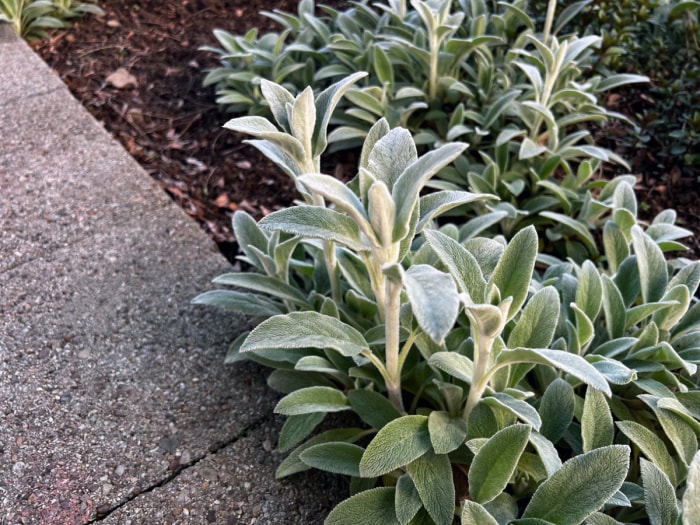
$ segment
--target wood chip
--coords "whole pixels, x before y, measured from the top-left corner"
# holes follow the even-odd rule
[[[106,78],[106,82],[111,85],[118,89],[122,89],[135,88],[138,84],[136,77],[131,74],[124,68],[120,68],[113,72]]]

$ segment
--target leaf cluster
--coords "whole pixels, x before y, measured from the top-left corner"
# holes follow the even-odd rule
[[[459,140],[472,145],[451,166],[444,169],[429,184],[435,189],[489,193],[500,197],[500,202],[473,208],[470,225],[465,227],[465,235],[504,233],[508,238],[531,223],[547,234],[548,252],[581,260],[597,256],[590,238],[608,204],[596,200],[593,180],[597,179],[603,162],[626,163],[611,151],[596,145],[584,125],[621,117],[600,104],[598,95],[614,88],[647,80],[642,76],[630,74],[590,75],[600,37],[556,36],[563,26],[578,15],[585,3],[571,5],[550,21],[551,31],[540,32],[524,1],[491,3],[484,0],[394,1],[383,3],[354,2],[344,12],[321,6],[322,16],[317,16],[313,1],[300,1],[297,15],[277,11],[267,14],[285,28],[283,32],[259,36],[255,29],[240,37],[219,30],[214,33],[223,47],[207,49],[220,55],[223,66],[208,73],[204,84],[217,84],[219,102],[236,111],[269,116],[270,107],[262,91],[263,79],[272,80],[294,94],[309,84],[317,91],[359,70],[369,74],[349,89],[329,123],[332,130],[328,137],[332,150],[360,146],[372,124],[384,117],[391,127],[400,126],[409,129],[422,152],[439,147],[443,142]]]
[[[632,86],[621,91],[624,99],[636,100],[632,115],[640,126],[626,129],[624,135],[618,139],[620,147],[625,153],[640,147],[653,150],[659,164],[649,168],[650,172],[664,176],[676,166],[684,176],[696,175],[700,160],[697,152],[700,146],[700,114],[697,110],[700,99],[700,51],[698,18],[700,14],[700,2],[694,1],[628,0],[624,2],[597,1],[590,4],[563,31],[578,34],[597,34],[602,36],[601,46],[596,51],[596,70],[632,71],[649,76],[652,82],[649,86]],[[544,17],[546,2],[535,2],[532,7],[533,11]],[[562,8],[572,4],[572,0],[561,0],[557,3]]]
[[[28,40],[34,40],[48,38],[47,28],[66,28],[66,21],[87,14],[105,14],[102,10],[90,0],[86,2],[75,0],[0,0],[0,22],[9,23],[17,34]]]
[[[693,523],[698,499],[700,417],[697,366],[700,361],[700,308],[693,298],[700,284],[700,262],[665,258],[689,232],[676,225],[673,210],[662,212],[648,225],[638,220],[633,180],[623,177],[600,185],[587,205],[598,210],[600,236],[589,239],[597,258],[563,259],[541,253],[541,231],[536,223],[520,228],[512,237],[465,234],[464,224],[446,218],[453,210],[499,204],[497,192],[475,192],[431,186],[434,177],[464,154],[466,143],[446,142],[421,155],[410,132],[381,118],[370,128],[362,146],[355,178],[347,184],[318,172],[319,159],[328,144],[327,127],[336,105],[364,76],[355,73],[315,95],[309,88],[294,96],[282,86],[265,80],[260,84],[275,121],[252,116],[235,118],[225,126],[254,136],[252,143],[294,179],[304,201],[256,221],[242,211],[234,215],[234,228],[245,260],[255,271],[221,276],[215,282],[231,287],[202,293],[195,301],[250,315],[256,326],[233,342],[226,361],[253,360],[274,369],[267,383],[284,395],[274,410],[288,417],[279,438],[279,449],[291,452],[278,468],[280,478],[316,468],[351,477],[351,495],[328,515],[326,524],[468,524]],[[329,412],[355,411],[363,426],[314,432]],[[562,212],[559,222],[570,228],[575,223]]]

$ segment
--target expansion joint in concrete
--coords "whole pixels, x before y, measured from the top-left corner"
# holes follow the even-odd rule
[[[210,446],[208,453],[194,458],[188,463],[184,465],[180,465],[161,480],[130,495],[123,501],[106,511],[100,513],[94,518],[84,525],[90,525],[102,522],[106,519],[113,513],[135,501],[139,498],[158,489],[166,486],[177,479],[182,473],[194,467],[203,460],[217,454],[221,451],[243,439],[267,423],[271,422],[274,416],[271,414],[267,414],[258,418],[234,436],[226,441]]]

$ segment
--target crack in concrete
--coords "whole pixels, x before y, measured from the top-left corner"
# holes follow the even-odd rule
[[[169,474],[159,481],[137,492],[130,495],[123,501],[117,504],[108,510],[98,514],[84,525],[90,525],[102,522],[115,512],[141,497],[167,485],[175,480],[185,471],[195,466],[203,460],[217,454],[222,450],[236,443],[243,438],[248,437],[251,433],[272,420],[274,415],[270,413],[255,420],[235,436],[210,448],[208,453],[192,459],[189,463],[179,466]]]

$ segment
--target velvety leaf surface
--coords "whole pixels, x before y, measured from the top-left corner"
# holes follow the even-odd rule
[[[434,521],[436,525],[450,525],[453,521],[454,513],[455,489],[452,477],[452,471],[449,458],[445,455],[428,452],[409,464],[407,469],[422,501],[424,506]]]
[[[396,469],[407,465],[415,460],[431,448],[431,443],[428,428],[428,416],[408,415],[392,421],[381,429],[367,447],[360,464],[360,472],[363,477],[377,477],[388,473]]]
[[[505,488],[517,466],[518,461],[528,441],[530,433],[530,427],[526,425],[513,425],[501,430],[488,440],[478,451],[469,470],[469,479],[470,495],[473,500],[479,503],[485,503],[495,498]]]
[[[628,447],[620,445],[612,445],[577,456],[565,462],[559,470],[542,484],[535,492],[523,515],[524,518],[539,518],[561,525],[577,525],[602,506],[621,486],[628,472],[630,451]]]
[[[394,508],[394,502],[395,488],[382,487],[363,491],[342,502],[333,509],[324,521],[324,525],[356,525],[360,524],[373,525],[399,525]]]

